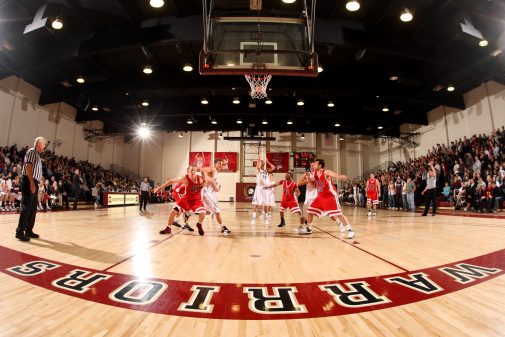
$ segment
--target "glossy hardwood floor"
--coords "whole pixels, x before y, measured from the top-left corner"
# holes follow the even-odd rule
[[[35,231],[42,236],[25,244],[13,238],[19,215],[0,215],[1,283],[3,295],[0,301],[0,336],[505,336],[505,221],[501,218],[485,218],[442,215],[423,217],[418,213],[379,210],[377,218],[368,218],[364,209],[345,207],[344,211],[353,225],[357,237],[348,241],[335,224],[326,218],[315,220],[312,235],[299,235],[296,231],[298,219],[288,213],[286,227],[278,228],[279,214],[274,212],[271,226],[265,226],[259,221],[251,228],[249,204],[221,203],[225,223],[233,233],[226,238],[215,221],[207,216],[204,236],[174,228],[172,235],[161,235],[157,232],[165,227],[170,204],[148,205],[149,213],[139,214],[137,207],[100,209],[71,212],[38,213]],[[75,288],[78,282],[94,275],[95,281],[83,281],[82,289]]]

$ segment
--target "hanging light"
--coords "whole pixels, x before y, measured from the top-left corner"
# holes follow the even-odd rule
[[[236,123],[238,124],[242,124],[242,120],[241,119],[237,119]]]
[[[304,140],[305,138],[305,136],[303,132],[301,135],[301,139]]]
[[[146,100],[144,100],[141,104],[142,106],[147,107],[149,106],[149,102]]]
[[[347,1],[346,5],[346,9],[353,12],[359,10],[360,8],[360,4],[359,2],[355,0],[350,0],[352,1]]]
[[[287,125],[292,125],[293,123],[294,122],[290,119],[288,120],[287,121]]]
[[[92,107],[92,111],[98,111],[99,109],[97,105],[95,105]]]
[[[383,128],[383,126],[379,125],[377,128],[380,130],[384,129]]]
[[[238,97],[235,97],[232,102],[234,103],[232,104],[240,104],[240,101]]]
[[[218,138],[221,139],[223,138],[223,132],[219,132],[218,134]]]
[[[209,102],[207,98],[203,98],[201,101],[202,106],[203,105],[207,105]]]
[[[216,125],[217,124],[217,120],[216,119],[212,119],[211,122],[211,124]]]
[[[188,63],[189,64],[185,64],[183,67],[183,71],[188,72],[194,71],[193,70],[193,69],[192,65]]]
[[[282,2],[289,4],[293,3],[297,0],[282,0]]]
[[[164,1],[162,0],[150,0],[150,5],[154,8],[160,8],[164,5]]]
[[[341,124],[337,122],[333,125],[336,127],[340,127],[341,125]]]
[[[390,109],[386,106],[385,105],[382,109],[383,112],[388,112],[389,110]]]
[[[273,101],[269,98],[267,98],[265,102],[265,104],[269,105],[273,103]]]
[[[304,105],[304,101],[301,99],[297,101],[297,105],[299,106],[303,106]]]
[[[150,65],[146,65],[143,69],[143,73],[146,74],[152,74],[153,72],[153,70],[151,66]]]
[[[59,30],[63,28],[63,24],[62,20],[58,17],[56,19],[52,21],[51,25],[53,29]]]
[[[412,21],[413,17],[413,15],[406,7],[403,12],[402,12],[400,16],[400,20],[403,22],[408,22]]]
[[[190,118],[188,118],[187,123],[188,124],[190,125],[193,124],[193,120]]]
[[[488,41],[485,39],[483,39],[479,41],[479,46],[484,47],[486,47],[488,45]]]
[[[447,91],[451,92],[455,90],[455,87],[452,85],[448,85],[447,87]]]
[[[81,76],[79,76],[76,80],[76,82],[81,84],[85,83],[85,79]]]
[[[323,71],[324,69],[323,68],[320,64],[318,67],[318,73],[324,72]]]
[[[262,122],[263,125],[267,125],[268,123],[269,122],[265,119],[263,119]]]
[[[179,133],[178,138],[182,138],[183,137],[183,133],[181,133],[183,132]]]
[[[330,100],[327,104],[328,107],[333,107],[336,105],[331,101]]]
[[[344,137],[342,136],[340,136],[339,140],[342,141],[344,141]]]

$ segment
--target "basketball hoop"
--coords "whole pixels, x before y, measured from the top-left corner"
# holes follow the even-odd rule
[[[267,87],[273,75],[259,75],[249,74],[244,76],[249,83],[251,89],[250,94],[252,98],[257,99],[263,99],[267,98]]]

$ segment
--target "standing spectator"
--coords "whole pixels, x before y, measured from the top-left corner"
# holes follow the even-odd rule
[[[147,202],[149,198],[149,192],[151,188],[147,177],[145,177],[143,182],[140,185],[140,207],[139,211],[142,212],[142,207],[143,209],[143,211],[146,212],[146,208]]]
[[[75,210],[77,210],[77,205],[81,192],[81,186],[84,182],[80,175],[80,170],[76,168],[72,181],[72,191],[74,199],[73,208]]]
[[[414,198],[416,187],[415,183],[414,183],[410,177],[407,178],[406,190],[407,200],[408,210],[415,210],[415,200]]]
[[[32,238],[39,238],[39,235],[33,232],[35,221],[37,208],[38,182],[42,177],[42,162],[39,153],[43,152],[47,143],[46,139],[42,137],[37,137],[34,142],[34,147],[29,149],[26,153],[24,159],[24,164],[22,168],[23,181],[22,182],[22,209],[16,231],[16,238],[22,241],[28,241]]]
[[[427,173],[427,183],[426,187],[421,194],[426,194],[425,208],[422,216],[427,216],[431,202],[433,202],[432,216],[436,215],[437,200],[436,199],[436,171],[433,165],[433,161],[429,161],[429,169]]]

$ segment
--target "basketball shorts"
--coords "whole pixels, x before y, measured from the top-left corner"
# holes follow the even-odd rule
[[[293,200],[285,201],[287,200],[282,200],[279,209],[279,211],[290,210],[292,214],[293,213],[299,213],[301,212],[297,201],[294,198]]]
[[[330,217],[335,216],[341,215],[342,213],[339,202],[337,196],[330,193],[320,193],[314,200],[308,208],[306,213],[317,215],[319,218],[326,215]]]

